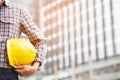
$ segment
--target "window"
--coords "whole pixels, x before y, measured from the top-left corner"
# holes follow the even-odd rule
[[[76,51],[77,60],[76,58],[77,62],[76,60],[77,64],[81,64],[82,62],[82,57],[81,48],[82,50],[81,45],[81,29],[80,31],[81,28],[80,23],[81,25],[80,20],[80,13],[81,15],[80,10],[80,1],[77,0],[77,2],[76,0],[74,4],[75,8],[75,32],[76,40],[75,38],[76,45],[75,43],[76,49],[75,53]]]

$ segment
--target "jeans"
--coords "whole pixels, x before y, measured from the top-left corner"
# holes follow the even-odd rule
[[[13,69],[9,68],[0,68],[0,80],[18,80],[18,75]]]

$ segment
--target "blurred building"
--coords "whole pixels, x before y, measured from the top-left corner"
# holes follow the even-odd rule
[[[12,2],[16,4],[24,6],[30,13],[33,9],[32,7],[34,6],[31,6],[33,0],[10,0],[10,2]],[[32,8],[32,9],[31,10],[31,8]]]
[[[41,24],[46,28],[44,29],[48,40],[48,53],[45,66],[46,71],[45,76],[43,76],[42,80],[119,80],[120,78],[120,46],[119,48],[120,42],[120,22],[119,24],[120,18],[120,8],[119,10],[120,4],[120,0],[43,0],[39,3],[43,3],[41,9]]]

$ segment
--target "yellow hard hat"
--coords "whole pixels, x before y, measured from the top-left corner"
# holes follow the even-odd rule
[[[24,65],[31,64],[35,59],[37,51],[35,48],[29,41],[17,38],[12,38],[8,40],[7,41],[7,47],[8,59],[11,66],[15,66]]]

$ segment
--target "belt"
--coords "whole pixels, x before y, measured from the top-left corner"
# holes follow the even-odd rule
[[[13,68],[0,68],[0,74],[2,74],[14,72]]]

